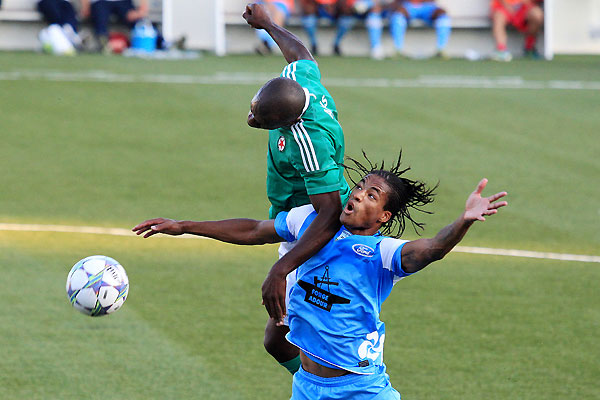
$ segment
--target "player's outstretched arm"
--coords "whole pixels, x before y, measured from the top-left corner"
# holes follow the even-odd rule
[[[248,4],[242,16],[247,22],[251,26],[256,29],[264,29],[274,39],[288,63],[304,59],[314,61],[314,59],[310,52],[296,36],[284,28],[274,23],[271,19],[263,5],[259,4]]]
[[[144,234],[143,238],[147,238],[158,233],[173,235],[190,234],[212,238],[224,242],[243,245],[258,245],[262,244],[282,242],[283,240],[277,233],[274,224],[274,220],[261,221],[249,219],[233,219],[218,221],[178,221],[170,219],[160,218],[145,221],[135,226],[132,230],[138,235]]]
[[[471,193],[466,202],[465,210],[458,219],[451,224],[442,229],[434,238],[428,239],[420,239],[406,243],[402,249],[402,267],[404,271],[410,273],[418,271],[435,261],[441,259],[457,245],[462,239],[474,221],[485,221],[485,216],[496,214],[499,208],[507,205],[507,201],[496,201],[508,194],[505,192],[500,192],[488,197],[482,197],[481,194],[487,184],[487,179],[482,179],[479,183],[475,191]]]
[[[284,315],[286,314],[285,303],[286,276],[291,272],[318,252],[331,240],[341,225],[339,220],[342,209],[339,191],[309,196],[310,200],[318,214],[292,249],[284,256],[276,262],[269,272],[262,286],[263,303],[270,317],[275,320],[276,325],[282,325]]]

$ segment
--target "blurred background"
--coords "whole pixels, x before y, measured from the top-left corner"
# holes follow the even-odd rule
[[[168,43],[175,43],[184,37],[186,49],[211,51],[219,55],[247,53],[255,48],[256,39],[247,33],[246,25],[241,16],[246,0],[138,0],[134,0],[134,5],[144,3],[147,8],[144,18],[150,20]],[[556,54],[600,54],[600,0],[548,0],[544,1],[528,0],[543,8],[544,28],[539,37],[539,52],[549,60]],[[440,0],[436,3],[445,10],[450,19],[452,35],[447,47],[447,55],[474,58],[487,56],[494,48],[490,0]],[[38,0],[2,0],[0,7],[0,49],[25,50],[40,49],[39,33],[48,23],[38,9]],[[356,21],[340,46],[344,55],[368,55],[369,41],[364,22],[370,6],[377,3],[390,4],[392,0],[343,0],[351,9],[350,14],[356,16]],[[433,51],[434,30],[417,19],[410,19],[405,51],[420,58]],[[298,0],[281,0],[286,5],[288,14],[284,24],[302,38],[306,39],[302,18],[306,14],[304,4]],[[335,36],[339,10],[331,12],[330,18],[319,18],[319,32],[322,54],[331,54]],[[82,36],[93,34],[92,19],[88,12],[81,15],[82,4],[81,0],[71,0],[81,24]],[[515,29],[509,29],[508,47],[511,53],[518,53],[522,46],[520,36]],[[384,34],[383,47],[392,49],[392,39]],[[385,30],[388,23],[384,18]]]

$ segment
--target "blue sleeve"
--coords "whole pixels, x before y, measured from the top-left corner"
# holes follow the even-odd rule
[[[293,234],[289,230],[287,222],[288,212],[284,211],[279,213],[278,214],[275,219],[275,223],[274,223],[277,234],[287,242],[292,242],[296,240]]]

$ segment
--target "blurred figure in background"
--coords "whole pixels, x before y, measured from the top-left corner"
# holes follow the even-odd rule
[[[433,27],[436,31],[437,42],[436,43],[436,56],[446,57],[444,51],[448,41],[451,31],[450,20],[445,10],[437,6],[434,1],[414,0],[396,0],[387,4],[382,0],[377,1],[384,3],[383,10],[383,16],[379,10],[374,10],[367,19],[367,27],[371,43],[371,53],[373,58],[379,59],[383,58],[383,52],[381,48],[382,17],[388,16],[390,21],[390,33],[392,37],[396,54],[403,55],[405,34],[409,23],[411,19],[421,20],[426,24]]]
[[[333,47],[333,53],[341,56],[340,45],[341,40],[347,32],[351,30],[356,21],[353,4],[359,0],[300,0],[302,16],[302,25],[309,38],[312,55],[318,55],[317,31],[320,18],[325,18],[331,22],[336,24],[337,29]]]
[[[263,0],[258,2],[259,4],[263,4],[274,22],[278,25],[284,27],[288,18],[294,9],[294,0]],[[267,55],[272,53],[272,49],[277,47],[276,43],[266,31],[261,29],[262,30],[257,30],[256,34],[260,41],[259,45],[255,48],[257,53],[263,55]]]
[[[300,4],[302,16],[302,25],[309,39],[311,49],[311,53],[315,56],[318,55],[317,31],[320,18],[327,18],[329,21],[334,22],[337,15],[337,0],[300,0]]]
[[[51,29],[59,28],[75,49],[80,49],[82,45],[82,41],[78,33],[79,23],[76,12],[71,2],[67,0],[40,0],[37,4],[37,9],[42,15],[45,21],[50,25],[57,25]],[[40,37],[45,36],[41,32]]]
[[[383,30],[383,22],[384,18],[389,18],[390,33],[392,37],[397,56],[403,54],[405,34],[409,23],[411,19],[416,19],[421,20],[426,24],[435,28],[437,40],[436,45],[436,56],[446,58],[444,51],[449,39],[451,30],[450,20],[445,10],[437,6],[434,1],[414,0],[373,0],[373,6],[369,11],[365,23],[369,37],[371,49],[371,58],[380,60],[384,58],[385,56],[381,43],[381,38]]]
[[[539,60],[540,56],[536,48],[537,36],[543,27],[544,13],[537,1],[531,0],[491,0],[491,7],[492,29],[494,39],[496,43],[496,49],[492,56],[495,61],[512,61],[512,55],[507,49],[507,33],[506,28],[509,24],[513,26],[525,36],[524,50],[524,56]]]
[[[131,29],[140,20],[148,16],[149,7],[148,0],[137,0],[138,6],[134,5],[132,0],[81,0],[81,14],[83,18],[90,17],[93,25],[95,35],[100,49],[107,50],[109,33],[108,29],[110,16],[115,15],[119,21],[125,24]]]
[[[409,0],[403,1],[396,13],[391,16],[399,21],[390,22],[390,26],[395,47],[397,52],[401,53],[403,49],[405,31],[411,19],[416,19],[422,21],[429,26],[434,28],[436,32],[436,56],[444,58],[447,58],[444,52],[450,36],[451,30],[451,22],[445,10],[437,5],[435,1],[419,0]]]

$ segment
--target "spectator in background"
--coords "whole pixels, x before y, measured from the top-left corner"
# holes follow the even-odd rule
[[[541,58],[535,47],[538,33],[542,30],[544,14],[537,1],[531,0],[491,0],[491,6],[492,28],[494,39],[496,43],[496,50],[492,55],[492,59],[499,61],[512,61],[512,54],[507,50],[507,33],[506,28],[509,24],[513,26],[525,36],[524,50],[524,56],[536,59]]]
[[[294,0],[263,0],[258,3],[264,5],[272,19],[277,25],[284,27],[286,22],[294,8]],[[256,34],[260,41],[259,45],[255,48],[257,53],[263,55],[267,55],[272,53],[272,49],[277,47],[275,42],[265,30],[261,29],[262,30],[257,30]]]
[[[134,5],[132,0],[81,0],[81,13],[83,18],[91,17],[95,35],[99,45],[105,51],[108,45],[108,33],[109,19],[111,15],[115,15],[119,21],[125,24],[131,28],[140,20],[148,16],[149,7],[148,0],[138,0],[138,7]]]
[[[383,28],[383,17],[389,17],[390,33],[392,37],[397,54],[402,54],[404,45],[404,40],[406,31],[408,24],[411,19],[418,19],[435,28],[437,37],[436,52],[436,56],[447,58],[444,52],[450,35],[451,29],[450,20],[445,10],[436,5],[435,1],[415,0],[396,0],[391,2],[384,0],[373,0],[373,6],[369,12],[366,19],[366,25],[369,36],[371,48],[371,57],[375,59],[383,59],[385,56],[381,43],[381,39]]]
[[[61,29],[66,37],[76,49],[81,49],[82,41],[78,33],[79,23],[76,12],[71,2],[67,0],[40,0],[37,4],[37,8],[44,18],[45,21],[50,25],[57,24]]]
[[[353,27],[355,20],[352,6],[355,0],[300,0],[302,16],[302,24],[309,38],[312,55],[318,55],[318,45],[316,35],[318,26],[319,18],[325,18],[332,22],[335,22],[337,26],[336,37],[334,43],[333,50],[334,54],[341,55],[340,48],[340,43],[343,36]]]

